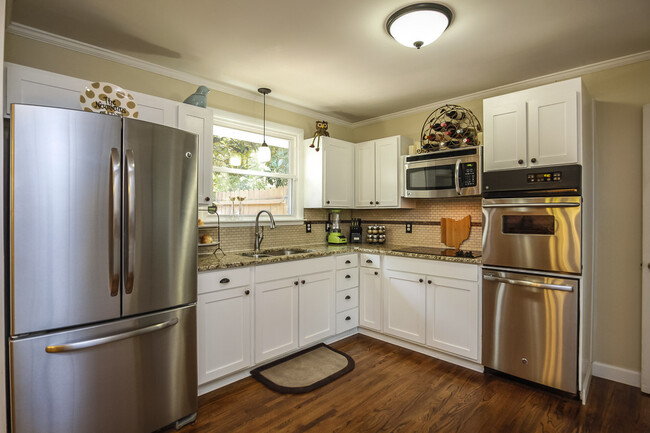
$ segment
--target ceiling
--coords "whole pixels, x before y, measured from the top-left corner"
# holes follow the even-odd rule
[[[454,12],[453,22],[439,40],[419,50],[401,46],[388,35],[384,27],[386,19],[396,10],[412,2],[401,0],[239,0],[235,1],[213,0],[112,0],[103,2],[83,0],[12,0],[9,21],[83,42],[216,82],[254,92],[259,86],[273,89],[270,97],[349,122],[355,122],[573,68],[650,50],[650,0],[448,0],[440,1]]]

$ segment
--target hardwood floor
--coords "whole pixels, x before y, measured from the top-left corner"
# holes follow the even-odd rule
[[[331,345],[352,356],[356,363],[355,370],[334,382],[307,394],[289,395],[274,393],[250,377],[200,397],[197,423],[182,429],[183,433],[206,432],[454,432],[617,432],[650,432],[650,396],[641,394],[640,389],[593,377],[588,405],[584,406],[578,401],[527,385],[491,375],[478,373],[364,336],[356,335]]]

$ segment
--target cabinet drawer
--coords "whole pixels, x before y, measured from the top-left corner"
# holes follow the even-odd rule
[[[359,260],[360,262],[360,266],[364,267],[379,268],[380,266],[380,255],[374,254],[361,253],[360,256]]]
[[[347,289],[358,286],[359,278],[359,272],[357,268],[353,269],[345,270],[340,270],[336,272],[336,290],[338,291]]]
[[[354,308],[358,308],[359,299],[358,288],[354,288],[342,291],[336,293],[336,311],[337,313]]]
[[[205,293],[248,285],[250,284],[250,275],[251,269],[249,266],[244,268],[238,268],[219,271],[213,271],[199,272],[198,277],[198,294]]]
[[[358,326],[358,307],[350,310],[344,311],[336,314],[336,333],[340,333],[356,327]]]
[[[349,254],[338,256],[336,258],[336,269],[344,269],[356,267],[358,266],[358,256],[355,252],[355,254]]]

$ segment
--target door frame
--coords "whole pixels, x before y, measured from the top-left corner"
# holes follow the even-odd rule
[[[643,137],[642,152],[643,156],[642,211],[643,218],[642,229],[642,308],[641,314],[642,316],[642,342],[641,353],[642,357],[641,374],[641,391],[645,393],[650,393],[650,103],[643,106]]]

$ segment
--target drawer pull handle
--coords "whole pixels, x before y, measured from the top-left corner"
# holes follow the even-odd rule
[[[294,285],[296,285],[296,287],[299,283],[299,281],[294,281]]]
[[[345,263],[346,264],[351,264],[351,261],[350,260],[346,260]]]
[[[368,259],[367,258],[366,263],[370,264],[374,262],[370,259]]]
[[[251,294],[250,293],[250,290],[245,290],[244,294],[247,295]]]
[[[375,270],[374,275],[378,275],[378,271],[376,271]]]
[[[424,280],[420,278],[419,281],[421,283],[423,283]]]
[[[304,284],[307,282],[305,280],[301,280],[301,284],[305,285]]]
[[[346,295],[345,298],[346,300],[350,300],[351,298],[351,296],[350,295]]]
[[[230,279],[228,278],[222,278],[220,281],[221,284],[225,284],[230,283]]]
[[[350,316],[346,316],[345,320],[347,321],[351,320],[351,317]]]
[[[432,280],[428,280],[427,282],[428,284],[432,284]]]
[[[347,279],[350,279],[351,277],[352,276],[348,274],[344,277]]]

